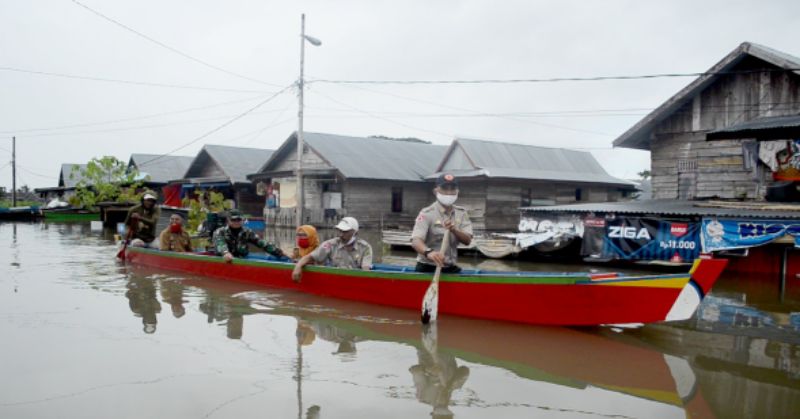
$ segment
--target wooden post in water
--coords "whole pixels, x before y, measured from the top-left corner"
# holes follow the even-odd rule
[[[15,151],[15,137],[12,137],[12,208],[17,206],[16,183],[16,174]]]

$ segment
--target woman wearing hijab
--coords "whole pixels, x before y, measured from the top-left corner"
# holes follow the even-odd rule
[[[293,257],[294,260],[298,260],[314,251],[320,244],[316,228],[310,225],[303,225],[297,228],[296,237],[296,246],[294,250]]]

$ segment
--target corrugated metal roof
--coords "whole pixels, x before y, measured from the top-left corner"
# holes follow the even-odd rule
[[[779,68],[790,69],[796,74],[800,74],[800,58],[754,43],[744,42],[709,69],[706,74],[699,77],[686,86],[612,142],[615,147],[623,147],[650,150],[649,142],[650,134],[656,126],[690,101],[697,95],[717,80],[723,72],[728,71],[748,55],[752,56],[774,65]]]
[[[474,166],[472,170],[452,171],[458,176],[483,176],[491,178],[502,178],[576,182],[599,183],[633,187],[632,182],[610,176],[597,161],[592,154],[588,152],[557,148],[551,148],[509,143],[480,140],[457,138],[451,146],[450,151],[460,146],[467,155],[469,160]],[[447,162],[443,161],[438,167],[443,167]],[[439,173],[429,176],[434,179]]]
[[[66,188],[74,188],[82,179],[81,171],[85,171],[88,165],[84,164],[74,164],[66,163],[61,165],[61,168],[59,180],[59,186]],[[73,174],[73,168],[76,168],[74,172]]]
[[[425,177],[434,171],[436,166],[443,157],[446,147],[424,143],[394,139],[356,137],[310,132],[303,132],[304,143],[347,179],[373,179],[411,181],[415,182],[424,181]],[[283,144],[268,162],[262,166],[258,172],[268,172],[290,153],[296,153],[296,133],[293,133]]]
[[[739,218],[749,218],[800,219],[800,205],[795,205],[798,210],[787,210],[786,208],[793,205],[784,203],[735,203],[751,208],[724,208],[709,206],[713,203],[702,201],[685,201],[666,199],[620,202],[599,203],[530,207],[522,208],[522,212],[555,212],[584,213],[589,212],[640,215],[683,216],[709,216]],[[775,211],[763,208],[775,207]],[[723,202],[718,205],[725,205]]]
[[[762,136],[766,138],[793,138],[799,133],[790,130],[800,128],[800,115],[789,115],[785,116],[763,117],[740,123],[721,129],[710,132],[706,135],[708,139],[748,138],[754,138]],[[770,134],[771,130],[775,135]],[[781,137],[782,134],[786,135]]]
[[[147,174],[150,178],[149,182],[160,183],[167,183],[171,180],[179,179],[183,177],[194,159],[194,157],[186,156],[165,156],[153,154],[143,154],[137,153],[131,155],[129,162],[129,168],[132,164],[142,174]]]
[[[443,157],[446,147],[424,143],[390,139],[353,137],[319,133],[304,133],[304,141],[332,165],[341,172],[345,178],[356,179],[380,179],[393,180],[420,181],[435,170],[436,166]]]
[[[196,166],[201,165],[201,156],[204,152],[214,161],[218,164],[223,173],[234,183],[250,183],[246,176],[257,171],[264,163],[268,161],[274,151],[263,149],[214,145],[205,145],[194,159],[184,175],[187,177],[198,177],[191,174],[196,172],[200,174],[201,168]]]

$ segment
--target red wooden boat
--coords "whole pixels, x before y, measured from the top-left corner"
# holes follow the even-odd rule
[[[728,263],[723,259],[698,259],[689,273],[642,276],[627,276],[615,273],[596,275],[588,273],[499,272],[465,271],[457,275],[442,274],[439,286],[439,313],[468,317],[546,325],[589,325],[643,323],[689,319]],[[413,268],[379,264],[371,271],[352,270],[320,266],[306,267],[301,284],[291,281],[292,264],[254,256],[225,263],[222,258],[202,254],[164,252],[156,250],[128,247],[125,259],[137,264],[272,287],[292,289],[313,294],[418,310],[432,276],[413,272]]]

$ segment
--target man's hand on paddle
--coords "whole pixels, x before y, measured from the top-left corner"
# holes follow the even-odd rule
[[[440,266],[444,266],[445,260],[445,258],[443,254],[439,251],[432,251],[428,253],[427,258],[432,261],[437,265]]]
[[[231,252],[228,251],[223,254],[223,259],[227,262],[229,263],[233,261],[234,257]]]

